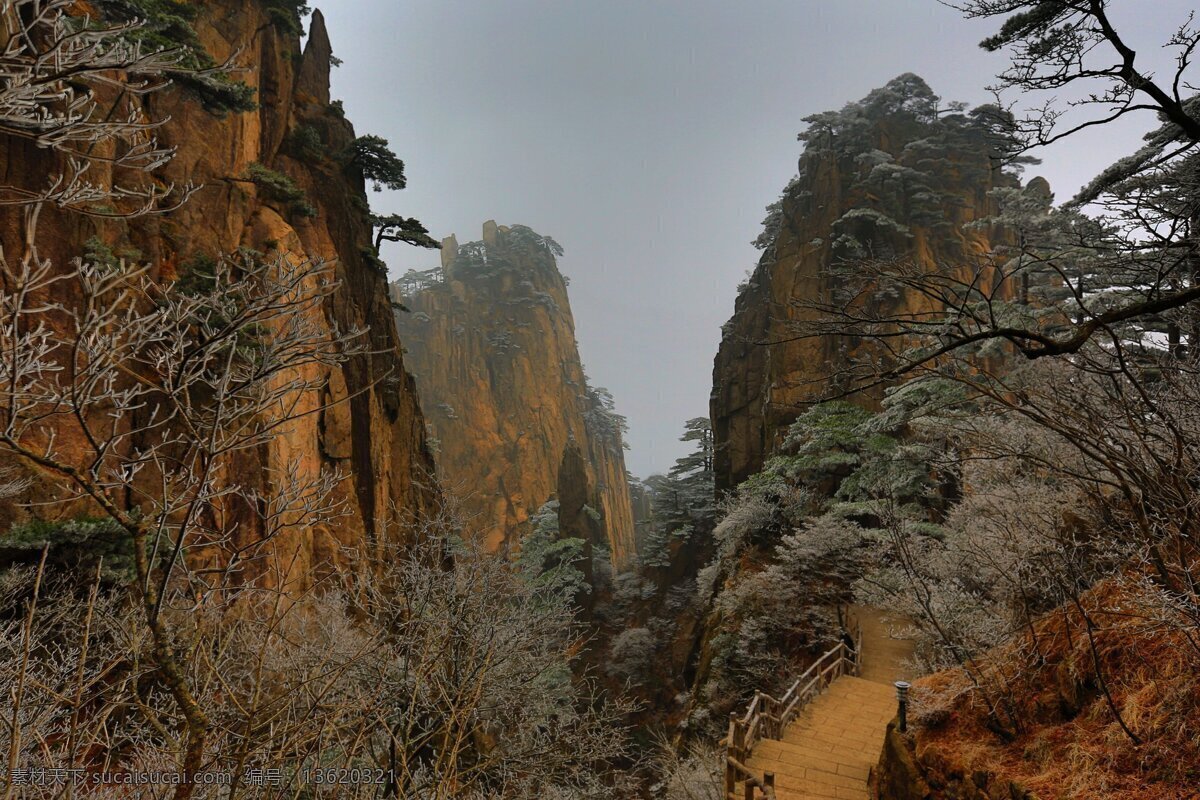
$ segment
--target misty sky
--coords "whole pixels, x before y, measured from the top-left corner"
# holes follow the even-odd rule
[[[581,353],[592,384],[609,387],[630,424],[628,467],[638,477],[666,469],[685,449],[677,440],[685,420],[706,414],[720,327],[732,313],[736,286],[758,259],[750,241],[758,234],[765,205],[773,201],[796,170],[803,116],[844,106],[905,71],[920,74],[945,100],[989,101],[985,88],[1007,61],[976,47],[995,25],[966,20],[935,0],[336,0],[321,3],[341,67],[334,72],[334,96],[342,98],[357,131],[384,136],[406,163],[409,189],[371,196],[375,209],[419,217],[437,239],[455,232],[460,242],[478,239],[483,220],[526,225],[561,242]],[[1061,201],[1102,167],[1134,149],[1151,120],[1079,137],[1041,154],[1046,163],[1027,172],[1047,176]],[[1135,46],[1153,56],[1193,4],[1184,0],[1139,0],[1114,4],[1113,13]],[[397,246],[384,252],[393,275],[438,264],[437,252]]]

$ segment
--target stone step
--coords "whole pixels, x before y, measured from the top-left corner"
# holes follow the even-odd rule
[[[763,739],[757,742],[746,764],[758,774],[774,773],[777,800],[868,800],[867,776],[879,757],[887,724],[898,711],[893,681],[910,678],[907,663],[912,654],[912,643],[892,636],[895,631],[904,627],[903,620],[889,620],[883,611],[858,608],[855,612],[862,622],[863,658],[860,676],[840,676],[801,711],[779,740]],[[744,799],[744,786],[739,785],[735,800]]]

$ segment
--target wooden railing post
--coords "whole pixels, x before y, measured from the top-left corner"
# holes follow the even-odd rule
[[[761,724],[761,738],[777,738],[773,716],[775,712],[774,707],[774,702],[771,696],[758,691],[756,695],[762,714],[766,721]]]
[[[765,772],[763,782],[766,790],[765,793],[773,800],[775,785],[775,776],[773,772]]]
[[[862,638],[862,629],[861,622],[856,619],[854,636],[856,645],[854,656],[855,671],[855,675],[861,674],[863,645]]]
[[[736,712],[731,712],[730,716],[729,729],[726,748],[727,748],[727,757],[725,767],[725,797],[727,798],[734,792],[736,780],[736,776],[733,765],[728,761],[732,758],[740,760],[736,751],[736,738],[738,725]]]

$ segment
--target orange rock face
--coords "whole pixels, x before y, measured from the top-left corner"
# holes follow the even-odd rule
[[[998,212],[992,189],[1019,186],[1017,178],[997,167],[985,136],[966,121],[949,133],[939,121],[920,121],[906,111],[869,117],[878,90],[838,123],[844,127],[811,141],[800,160],[798,177],[786,188],[775,221],[776,229],[756,269],[739,294],[715,361],[711,410],[716,448],[715,463],[717,490],[728,490],[760,470],[791,423],[812,403],[845,389],[843,370],[850,361],[879,355],[852,336],[797,337],[798,330],[818,316],[811,303],[835,297],[855,259],[838,250],[841,233],[858,234],[862,247],[880,258],[908,260],[927,272],[949,271],[968,283],[976,273],[985,285],[991,280],[988,255],[1004,233],[991,226],[970,224]],[[870,296],[871,313],[896,317],[933,308],[915,290],[896,294]],[[856,401],[875,407],[883,395],[881,386],[855,395]],[[934,157],[921,147],[934,133],[948,139]],[[884,217],[885,224],[872,227],[866,223]]]
[[[425,443],[425,427],[392,319],[385,276],[364,257],[372,237],[363,179],[336,157],[356,138],[352,127],[329,99],[330,42],[320,13],[315,11],[303,53],[297,37],[272,24],[263,3],[234,0],[212,0],[195,24],[198,36],[218,62],[232,55],[242,70],[235,76],[257,89],[258,110],[216,118],[180,88],[148,98],[152,118],[171,120],[158,132],[162,143],[179,148],[175,159],[161,171],[163,180],[203,185],[186,205],[164,215],[108,224],[46,211],[37,237],[43,254],[61,265],[82,254],[85,241],[95,236],[111,247],[135,248],[163,282],[174,280],[197,258],[213,258],[245,248],[267,254],[285,252],[290,259],[324,259],[335,264],[340,287],[326,302],[318,322],[334,332],[369,327],[370,353],[353,357],[340,368],[324,369],[323,391],[298,400],[297,409],[311,413],[288,424],[273,442],[232,465],[228,478],[272,496],[274,475],[286,469],[305,481],[326,473],[341,475],[333,500],[343,502],[347,514],[335,523],[300,528],[276,539],[280,558],[290,565],[280,580],[301,591],[314,575],[343,561],[343,548],[360,548],[399,534],[385,522],[394,511],[419,519],[439,501],[429,479],[433,468]],[[7,184],[40,183],[54,166],[48,155],[14,139],[0,139]],[[310,218],[270,196],[246,176],[255,163],[291,177],[317,213]],[[0,208],[0,234],[7,252],[21,252],[19,212]],[[238,536],[249,541],[261,534],[254,514],[247,514]],[[0,528],[25,513],[12,505],[0,508]],[[315,146],[298,147],[300,132]]]
[[[586,382],[578,352],[564,277],[558,272],[551,243],[523,226],[505,227],[486,223],[482,241],[459,247],[453,236],[443,243],[443,269],[393,284],[393,298],[411,310],[395,313],[431,433],[436,461],[447,492],[462,499],[473,527],[494,551],[515,547],[528,519],[543,503],[559,494],[559,474],[566,450],[574,444],[584,456],[588,493],[617,567],[627,566],[635,551],[634,526],[620,430]]]

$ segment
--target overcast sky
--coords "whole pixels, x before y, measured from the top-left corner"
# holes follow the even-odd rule
[[[685,449],[677,440],[686,419],[707,414],[713,360],[723,324],[732,312],[736,286],[758,258],[753,246],[764,212],[796,170],[802,117],[852,102],[904,71],[920,74],[945,100],[988,101],[987,86],[1006,60],[976,46],[995,26],[964,19],[934,0],[328,0],[320,5],[342,66],[334,72],[334,88],[359,132],[383,135],[406,163],[409,189],[371,196],[375,209],[417,216],[437,239],[455,232],[460,242],[478,239],[483,221],[526,225],[561,242],[581,353],[592,384],[609,387],[630,424],[628,466],[637,477],[666,469]],[[1027,172],[1047,176],[1061,201],[1105,165],[1134,149],[1151,120],[1072,140],[1042,155],[1046,163]],[[1183,0],[1124,0],[1113,8],[1135,45],[1153,55],[1194,3]],[[384,253],[394,275],[437,265],[437,252],[396,246]]]

